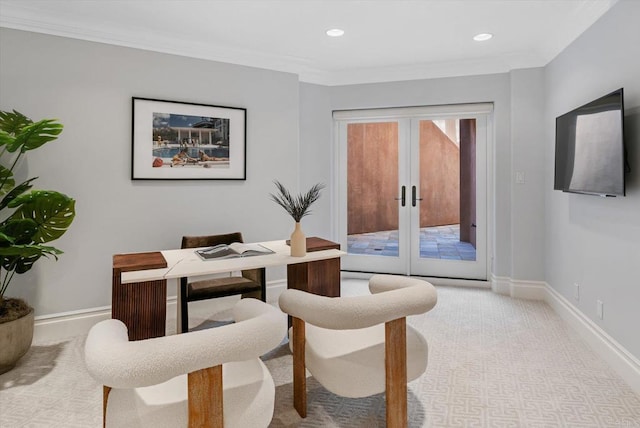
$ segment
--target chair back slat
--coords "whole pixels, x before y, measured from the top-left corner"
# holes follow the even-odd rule
[[[197,236],[183,236],[181,248],[194,248],[212,246],[223,244],[229,245],[234,242],[243,242],[242,234],[238,231],[233,233],[217,235]]]

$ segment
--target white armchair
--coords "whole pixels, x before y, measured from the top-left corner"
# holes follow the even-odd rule
[[[426,340],[419,332],[406,323],[406,316],[425,313],[434,307],[437,301],[436,289],[429,283],[420,279],[388,275],[374,275],[369,282],[370,295],[351,297],[330,298],[292,289],[284,291],[279,298],[280,309],[292,316],[292,330],[290,336],[294,362],[294,406],[302,417],[306,417],[306,369],[327,389],[335,394],[347,397],[361,397],[386,392],[387,411],[386,415],[387,427],[402,427],[407,425],[407,382],[416,379],[426,370],[428,353]]]
[[[234,324],[176,335],[129,342],[126,327],[122,322],[113,319],[100,322],[90,330],[85,347],[85,360],[89,373],[104,386],[103,411],[103,426],[122,427],[267,427],[273,417],[275,389],[273,380],[266,367],[258,357],[276,347],[286,335],[286,323],[284,315],[276,308],[255,299],[241,299],[233,309]]]

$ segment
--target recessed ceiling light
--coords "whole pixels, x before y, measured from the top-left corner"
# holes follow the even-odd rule
[[[343,35],[344,35],[344,30],[340,29],[331,29],[326,31],[326,34],[331,37],[339,37]]]
[[[487,33],[480,33],[473,37],[474,40],[477,41],[486,41],[492,38],[493,36],[493,34]]]

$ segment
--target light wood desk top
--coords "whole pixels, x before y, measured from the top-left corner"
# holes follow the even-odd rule
[[[285,240],[258,243],[275,252],[272,254],[216,260],[203,260],[196,254],[194,248],[184,249],[165,250],[161,252],[167,263],[166,268],[144,270],[121,273],[121,284],[205,275],[265,267],[281,266],[337,258],[347,254],[346,252],[336,249],[331,249],[309,252],[303,257],[290,257],[290,249]]]

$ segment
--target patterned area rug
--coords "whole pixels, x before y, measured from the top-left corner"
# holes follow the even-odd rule
[[[424,315],[410,318],[408,322],[423,332],[429,343],[429,363],[425,374],[409,384],[408,403],[409,427],[640,427],[640,397],[558,317],[550,307],[542,302],[511,299],[483,289],[438,287],[439,300],[435,309]],[[33,427],[101,427],[101,388],[86,373],[83,363],[84,337],[75,337],[64,341],[49,343],[36,343],[13,371],[0,376],[0,426],[4,428]],[[308,379],[308,417],[301,419],[292,407],[292,385],[291,358],[287,342],[263,357],[276,382],[276,407],[271,427],[385,427],[385,402],[383,394],[361,399],[347,399],[331,394],[312,378]],[[204,328],[224,322],[229,316],[228,310],[204,305],[191,310],[193,326]],[[343,295],[365,293],[366,283],[360,280],[343,280]],[[172,331],[174,320],[168,320],[168,331]]]

